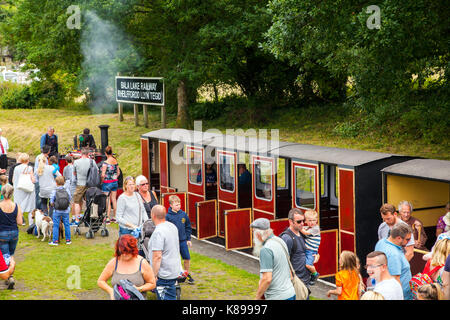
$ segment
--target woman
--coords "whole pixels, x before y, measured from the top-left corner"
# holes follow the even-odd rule
[[[21,224],[23,219],[22,212],[19,205],[14,203],[11,199],[13,195],[14,189],[10,184],[6,184],[6,185],[2,187],[1,193],[5,199],[0,202],[0,250],[4,257],[6,255],[11,257],[15,256],[14,255],[18,240],[19,234],[18,224]],[[8,280],[9,282],[9,286],[14,286],[14,280],[11,275]]]
[[[148,218],[151,219],[151,209],[152,209],[154,205],[158,204],[158,199],[156,193],[153,191],[149,192],[150,186],[146,177],[141,175],[136,178],[136,183],[138,190],[138,192],[141,197],[143,201],[144,207],[146,211]]]
[[[53,175],[54,170],[53,166],[45,163],[45,157],[39,158],[38,173],[38,180],[40,188],[39,192],[39,196],[41,199],[41,209],[45,215],[50,215],[52,218],[52,210],[49,210],[48,206],[50,197],[52,193],[56,188],[56,184],[54,174]],[[60,172],[56,170],[56,176],[61,176]]]
[[[139,256],[138,255],[137,241],[132,235],[122,235],[117,241],[115,247],[115,257],[108,262],[98,280],[98,286],[110,295],[111,300],[114,300],[114,286],[119,283],[120,280],[127,279],[142,293],[146,296],[146,292],[155,288],[156,284],[155,276],[151,267],[147,260]],[[111,278],[111,287],[106,283]]]
[[[442,285],[442,274],[444,270],[444,267],[446,259],[450,253],[450,239],[442,239],[437,242],[432,252],[432,256],[430,260],[428,260],[423,272],[429,274],[432,280]]]
[[[124,193],[121,194],[117,201],[117,206],[116,215],[117,221],[119,225],[119,237],[125,234],[132,234],[133,230],[141,226],[148,218],[143,203],[142,199],[135,191],[135,182],[133,177],[129,176],[124,179]]]
[[[112,149],[109,145],[105,148],[105,152],[107,159],[102,165],[101,173],[102,183],[102,191],[108,195],[107,204],[107,223],[116,221],[115,216],[116,215],[117,201],[116,197],[118,186],[118,178],[120,174],[120,169],[118,163],[116,159],[113,155]],[[111,201],[112,203],[112,208],[113,214],[111,214]]]
[[[14,201],[19,205],[23,212],[29,212],[28,217],[29,225],[33,224],[33,220],[31,216],[31,212],[35,209],[35,194],[34,190],[31,192],[27,192],[18,188],[19,179],[22,174],[26,174],[30,175],[31,180],[34,184],[36,181],[33,171],[33,167],[29,165],[29,155],[25,153],[21,153],[18,157],[17,160],[20,164],[15,167],[13,174],[14,196]]]
[[[448,202],[445,208],[446,212],[446,214],[440,217],[437,224],[436,229],[436,237],[438,237],[441,233],[445,232],[450,231],[450,202]]]
[[[73,161],[74,161],[72,156],[68,155],[65,158],[66,162],[67,160],[67,164],[64,168],[63,171],[63,175],[65,179],[65,188],[70,191],[71,199],[70,204],[71,202],[71,212],[73,213],[75,212],[74,207],[74,202],[73,198],[76,188],[76,179],[74,173],[73,175],[74,170]]]

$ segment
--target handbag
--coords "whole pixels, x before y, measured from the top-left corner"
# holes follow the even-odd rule
[[[300,278],[296,275],[295,271],[292,266],[289,256],[287,251],[280,241],[279,242],[277,238],[271,238],[274,240],[278,242],[282,247],[284,251],[289,264],[291,274],[292,274],[293,278],[291,279],[296,295],[296,300],[307,300],[309,294],[309,290]]]
[[[32,182],[31,175],[24,172],[28,169],[28,165],[20,175],[18,181],[17,188],[25,192],[29,193],[34,191],[34,183]]]

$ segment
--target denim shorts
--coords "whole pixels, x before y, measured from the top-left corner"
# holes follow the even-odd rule
[[[102,183],[102,191],[105,192],[117,191],[118,189],[118,182],[116,181],[114,182]]]
[[[18,230],[9,230],[7,231],[0,231],[0,251],[4,254],[8,254],[13,257],[18,242],[19,232]]]
[[[187,241],[181,241],[180,244],[180,253],[183,260],[190,260],[190,253],[187,245]]]
[[[176,286],[175,288],[176,279],[165,279],[157,278],[156,285],[157,300],[176,300]]]
[[[313,266],[313,265],[315,258],[313,255],[317,254],[318,252],[314,250],[308,250],[308,248],[305,252],[306,260],[306,265],[308,265]]]

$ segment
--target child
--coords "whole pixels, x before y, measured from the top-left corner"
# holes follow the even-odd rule
[[[71,198],[74,194],[76,187],[76,181],[75,177],[73,173],[74,168],[73,165],[73,157],[69,155],[68,154],[65,158],[66,162],[67,160],[67,164],[64,168],[63,171],[63,175],[65,179],[65,188],[70,191]],[[71,203],[71,209],[72,215],[74,212],[74,205],[73,198],[72,198]]]
[[[8,177],[5,175],[0,175],[0,193],[1,195],[1,190],[2,186],[8,183]],[[0,201],[3,200],[3,195],[0,196]]]
[[[192,232],[190,220],[186,212],[181,210],[181,202],[179,197],[175,195],[171,195],[169,198],[170,207],[166,216],[166,220],[173,223],[177,228],[179,232],[180,252],[184,265],[184,269],[183,276],[187,277],[188,283],[193,284],[194,280],[189,273],[190,259],[190,255],[189,251],[188,246],[192,246],[191,239],[191,232]]]
[[[59,172],[59,165],[56,163],[58,162],[56,156],[51,156],[49,159],[49,164],[53,166],[54,168],[53,172],[51,173],[53,173],[53,177],[56,178],[56,174],[58,170]]]
[[[430,284],[425,284],[418,288],[418,300],[444,300],[444,296],[441,287],[438,283],[434,283]]]
[[[338,300],[359,300],[360,294],[360,280],[359,273],[357,269],[357,264],[356,255],[350,251],[344,250],[341,254],[339,260],[339,268],[340,270],[335,276],[336,289],[327,291],[327,295],[329,298],[332,294],[338,296]]]
[[[307,210],[305,213],[306,226],[299,231],[305,236],[306,252],[305,250],[306,258],[306,268],[310,271],[311,275],[310,285],[314,285],[320,274],[317,271],[314,266],[315,256],[318,252],[321,240],[320,228],[317,224],[317,220],[318,215],[316,211],[312,210]]]
[[[53,238],[49,245],[56,246],[58,245],[59,229],[61,218],[64,225],[65,232],[66,244],[71,244],[71,236],[69,219],[70,205],[71,196],[69,191],[64,187],[65,181],[64,176],[59,176],[55,179],[56,185],[56,189],[52,193],[50,199],[50,205],[54,207],[53,216]]]

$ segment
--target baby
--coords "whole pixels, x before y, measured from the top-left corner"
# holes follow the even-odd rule
[[[314,265],[315,256],[318,252],[319,247],[321,240],[320,228],[317,223],[318,221],[318,215],[316,211],[312,210],[307,210],[305,213],[305,218],[306,226],[299,231],[305,236],[306,252],[306,267],[311,273],[311,278],[310,285],[314,285],[319,276],[319,274],[315,268]]]

